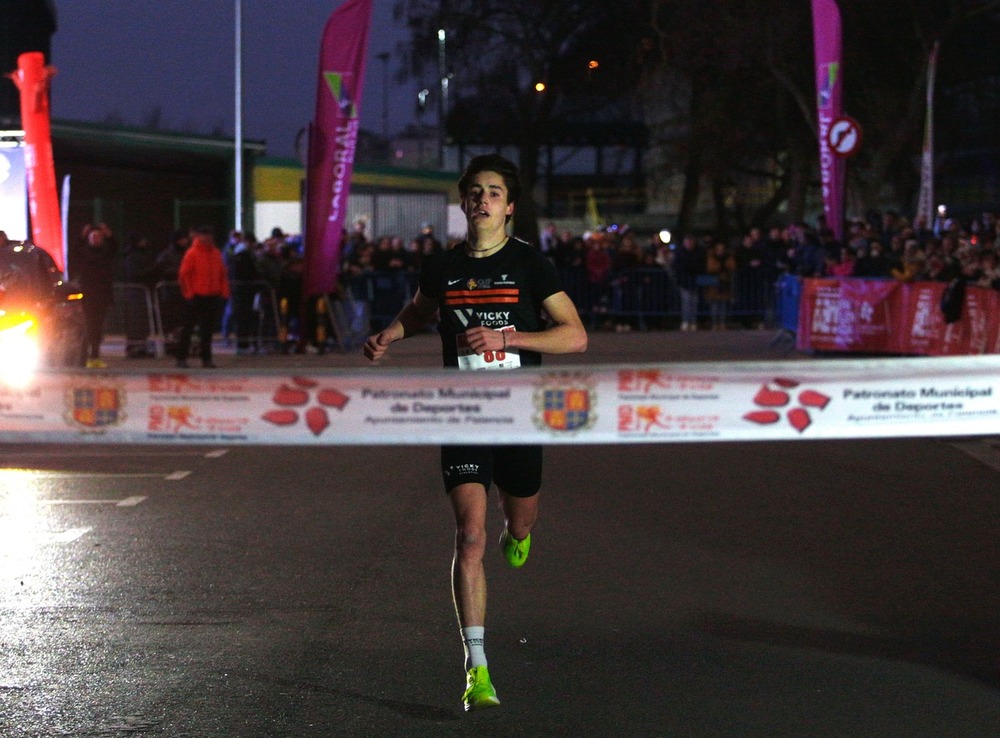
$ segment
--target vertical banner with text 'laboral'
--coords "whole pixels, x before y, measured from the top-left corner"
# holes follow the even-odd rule
[[[812,0],[816,81],[820,167],[824,212],[828,227],[832,229],[838,241],[843,238],[844,194],[846,162],[832,152],[828,137],[831,125],[842,115],[842,74],[841,57],[842,37],[840,13],[835,0]]]
[[[65,269],[61,222],[55,175],[51,135],[51,125],[48,94],[49,82],[56,69],[45,65],[43,52],[27,52],[18,56],[18,70],[8,75],[19,89],[22,124],[25,132],[25,168],[27,176],[29,209],[33,243],[51,255],[60,272]]]
[[[308,298],[328,293],[334,289],[339,272],[343,225],[345,221],[350,183],[360,123],[359,119],[373,0],[346,0],[330,17],[324,29],[321,44],[315,118],[310,128],[307,180],[304,293]]]

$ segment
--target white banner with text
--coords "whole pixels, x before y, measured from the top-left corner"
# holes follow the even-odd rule
[[[595,444],[666,442],[769,441],[1000,434],[1000,356],[901,358],[878,360],[815,360],[772,363],[712,363],[575,367],[469,372],[452,370],[408,371],[380,368],[299,373],[203,371],[194,370],[158,373],[41,373],[22,387],[0,383],[0,442],[68,442],[303,445],[488,443]]]

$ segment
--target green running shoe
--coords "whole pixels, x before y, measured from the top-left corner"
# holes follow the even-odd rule
[[[518,568],[522,567],[528,558],[531,542],[530,532],[523,540],[517,540],[510,534],[509,530],[505,527],[500,538],[500,543],[504,557],[509,565],[514,568]]]
[[[470,669],[467,673],[467,688],[463,696],[464,707],[466,712],[474,710],[498,706],[500,702],[493,686],[486,666],[478,666]]]

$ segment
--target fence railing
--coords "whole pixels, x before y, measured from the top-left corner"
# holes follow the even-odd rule
[[[418,275],[414,272],[397,270],[395,271],[382,271],[366,273],[348,278],[343,281],[346,295],[356,302],[367,303],[371,328],[376,331],[388,325],[410,299],[416,291]]]
[[[149,285],[137,283],[114,283],[115,302],[108,315],[106,326],[108,332],[125,334],[127,354],[164,354],[184,322],[185,304],[178,282],[168,281]],[[213,328],[225,337],[234,336],[238,347],[249,351],[280,347],[283,340],[283,329],[287,327],[287,316],[283,314],[275,289],[266,281],[232,281],[230,285],[231,295],[219,324]]]
[[[584,268],[561,268],[559,272],[563,287],[590,329],[605,328],[607,323],[626,324],[638,330],[674,327],[680,316],[680,292],[670,271],[658,268],[634,268],[613,272],[601,282],[591,282]],[[368,333],[387,326],[417,290],[417,273],[403,271],[370,272],[345,279],[341,299],[327,299],[321,311],[326,335],[343,350],[357,346]],[[183,322],[185,305],[178,282],[160,282],[152,286],[135,283],[115,283],[115,303],[108,316],[107,331],[126,335],[126,351],[156,355],[167,351]],[[289,333],[299,336],[305,330],[310,341],[316,341],[315,327],[299,326],[299,307],[283,304],[271,283],[260,281],[231,281],[231,297],[215,331],[236,341],[237,350],[256,351],[286,349]],[[735,279],[726,308],[727,320],[750,327],[779,327],[796,314],[798,293],[764,279]],[[707,318],[711,312],[702,287],[697,315]]]
[[[680,318],[680,293],[671,271],[660,268],[633,268],[612,272],[608,278],[596,283],[589,281],[586,270],[581,267],[559,268],[562,286],[590,327],[599,328],[604,320],[628,322],[640,330],[670,326]],[[345,280],[346,291],[353,300],[368,303],[372,328],[376,330],[388,324],[415,292],[417,276],[414,272],[371,272]],[[745,325],[774,327],[780,314],[779,305],[780,294],[773,280],[757,275],[737,277],[733,281],[730,299],[726,301],[726,313],[729,319]],[[711,310],[702,287],[698,307],[699,317],[709,317]]]

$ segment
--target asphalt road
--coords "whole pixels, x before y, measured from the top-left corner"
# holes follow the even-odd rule
[[[991,736],[1000,734],[1000,438],[552,447],[548,452],[540,521],[526,568],[509,571],[495,548],[487,559],[490,594],[486,647],[502,707],[468,716],[461,709],[462,650],[448,587],[453,529],[432,446],[358,448],[6,446],[0,454],[0,736],[558,736]],[[594,337],[588,362],[801,359],[769,333],[731,334],[602,334]],[[363,366],[357,353],[298,357],[217,357],[222,366]],[[431,336],[400,345],[396,365],[435,365],[438,356]],[[112,364],[135,369],[167,366],[166,359],[126,361],[111,354]],[[491,528],[499,534],[500,514],[492,509]]]

